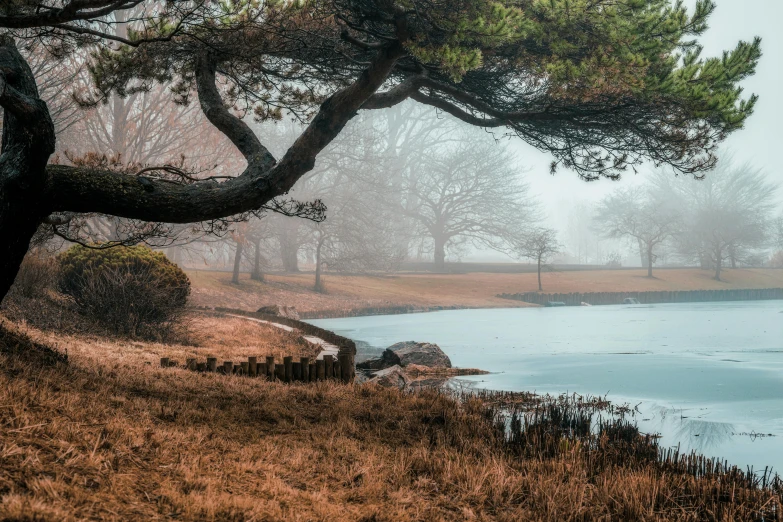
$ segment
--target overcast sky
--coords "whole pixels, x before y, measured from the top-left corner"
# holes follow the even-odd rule
[[[745,128],[726,140],[738,162],[750,161],[765,170],[778,184],[783,185],[783,170],[780,159],[783,118],[783,36],[779,23],[783,17],[783,0],[716,0],[717,8],[710,20],[709,29],[700,41],[704,47],[703,56],[720,56],[723,50],[733,49],[738,40],[750,40],[755,36],[761,36],[763,55],[755,76],[744,82],[745,94],[756,93],[761,97]],[[553,176],[547,172],[552,158],[516,140],[521,164],[530,169],[526,177],[544,204],[552,225],[561,230],[565,228],[568,216],[568,208],[580,201],[595,201],[621,184],[629,184],[641,182],[649,169],[641,169],[639,174],[628,173],[618,183],[607,180],[588,183],[579,180],[574,173],[563,169]],[[779,200],[783,203],[783,189],[777,193]]]

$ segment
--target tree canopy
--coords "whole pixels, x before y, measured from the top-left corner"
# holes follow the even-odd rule
[[[613,178],[647,159],[696,176],[714,166],[716,145],[742,126],[754,107],[756,96],[743,97],[739,82],[753,73],[760,55],[760,41],[741,42],[718,58],[703,58],[697,40],[715,6],[710,0],[699,0],[691,13],[680,0],[226,0],[218,1],[96,0],[10,0],[0,5],[0,104],[5,110],[1,183],[0,232],[15,245],[2,268],[13,276],[35,228],[57,212],[97,212],[134,219],[180,223],[213,219],[256,209],[288,191],[358,111],[391,107],[408,98],[448,113],[471,125],[501,129],[554,156],[553,169],[562,164],[585,179]],[[197,181],[166,171],[141,174],[42,163],[53,151],[54,133],[46,106],[40,101],[31,71],[13,45],[14,38],[38,38],[56,54],[64,54],[78,46],[90,46],[95,92],[81,103],[101,103],[111,92],[124,96],[162,84],[169,85],[177,103],[190,103],[195,95],[207,119],[231,140],[247,161],[247,168],[230,180]],[[275,157],[241,117],[249,112],[259,119],[278,119],[289,113],[310,123],[284,155]],[[110,28],[126,23],[125,37]],[[0,288],[4,294],[11,281],[4,281]]]

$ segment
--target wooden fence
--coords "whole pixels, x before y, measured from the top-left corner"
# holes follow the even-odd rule
[[[497,297],[513,300],[521,301],[534,304],[545,305],[549,302],[561,302],[571,306],[577,306],[583,303],[594,305],[601,305],[622,304],[625,298],[636,298],[641,304],[731,301],[767,300],[776,300],[783,299],[783,288],[765,289],[706,290],[678,291],[609,292],[577,293],[551,293],[551,294],[532,292],[512,294],[501,294]]]
[[[326,355],[321,359],[311,361],[309,357],[303,357],[298,361],[294,361],[292,356],[283,357],[283,364],[276,364],[274,357],[265,357],[261,363],[258,357],[248,357],[248,360],[237,363],[233,361],[225,361],[219,366],[216,357],[208,357],[204,363],[195,358],[186,359],[185,368],[192,371],[261,378],[288,383],[295,382],[311,382],[329,380],[336,380],[345,383],[353,382],[355,373],[353,359],[350,354],[340,354],[335,362],[332,355]],[[161,358],[160,365],[165,368],[178,366],[177,362],[167,358]]]

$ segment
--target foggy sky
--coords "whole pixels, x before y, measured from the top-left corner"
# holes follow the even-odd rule
[[[708,31],[699,40],[704,47],[703,57],[720,56],[723,50],[733,49],[739,40],[751,40],[755,36],[761,36],[763,55],[755,75],[743,83],[746,97],[755,92],[760,98],[753,114],[747,122],[745,128],[732,135],[726,142],[738,164],[748,161],[765,170],[770,177],[783,186],[783,169],[778,155],[782,146],[783,102],[783,34],[779,23],[783,16],[783,0],[716,0],[717,9],[710,19]],[[621,184],[632,184],[641,182],[650,170],[649,165],[639,169],[639,174],[626,173],[620,181],[603,180],[588,183],[579,180],[574,172],[562,168],[553,176],[548,173],[552,158],[515,139],[512,143],[519,156],[521,166],[529,170],[526,177],[534,193],[538,194],[548,215],[550,225],[564,233],[568,217],[568,209],[579,201],[596,201]],[[470,258],[498,258],[488,252],[478,253]],[[783,188],[777,193],[783,211]]]

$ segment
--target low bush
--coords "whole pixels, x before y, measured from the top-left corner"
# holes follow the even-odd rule
[[[59,256],[60,268],[59,286],[63,293],[72,297],[81,312],[97,321],[114,333],[133,337],[156,338],[162,339],[168,337],[181,318],[190,292],[190,283],[185,273],[161,253],[142,246],[97,249],[75,246]]]

